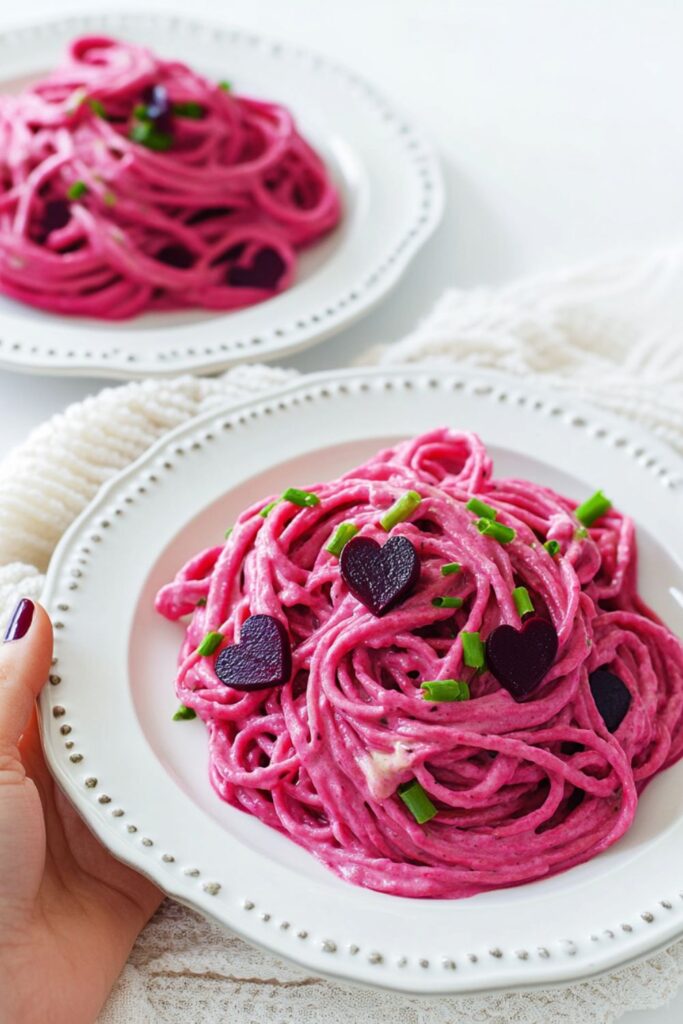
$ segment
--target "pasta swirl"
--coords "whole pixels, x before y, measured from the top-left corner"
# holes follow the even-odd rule
[[[145,311],[201,307],[212,310],[231,310],[262,300],[288,287],[294,279],[298,250],[333,229],[340,217],[339,195],[320,157],[298,132],[291,113],[279,104],[233,94],[226,83],[213,83],[181,63],[158,58],[147,48],[102,37],[75,39],[62,66],[21,94],[0,96],[0,291],[22,302],[57,313],[122,320]]]

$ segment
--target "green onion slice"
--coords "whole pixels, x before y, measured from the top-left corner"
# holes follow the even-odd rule
[[[584,527],[590,527],[595,521],[603,516],[612,506],[611,501],[605,496],[601,490],[598,490],[588,499],[578,506],[575,513],[577,519],[581,522]]]
[[[512,594],[515,605],[519,615],[522,617],[534,611],[534,607],[527,589],[525,586],[520,586],[513,589]]]
[[[231,82],[227,80],[222,80],[218,82],[218,88],[223,91],[230,92],[232,88]]]
[[[215,652],[222,642],[224,638],[223,634],[216,632],[210,632],[205,635],[205,636],[195,652],[201,656],[209,656]]]
[[[447,680],[426,681],[421,684],[421,688],[424,692],[423,696],[426,701],[435,702],[446,702],[465,701],[470,699],[470,691],[467,682],[460,680],[445,679]]]
[[[266,518],[272,510],[278,503],[278,500],[275,500],[266,505],[260,512],[259,515],[264,518]]]
[[[459,573],[462,567],[458,562],[453,562],[442,565],[440,571],[442,576],[447,576]]]
[[[77,180],[67,189],[67,197],[72,200],[77,200],[87,193],[88,189],[86,184],[83,181]]]
[[[189,708],[182,704],[181,703],[172,717],[172,721],[191,720],[197,717],[194,709]]]
[[[379,525],[388,533],[394,526],[408,518],[420,504],[423,499],[416,491],[408,491],[395,501],[379,520]]]
[[[422,824],[432,819],[437,813],[437,809],[421,785],[417,780],[416,780],[401,786],[398,791],[400,797],[407,807],[415,819],[418,824]]]
[[[90,98],[88,102],[91,109],[97,116],[104,118],[106,117],[106,112],[104,107],[100,100],[94,98]]]
[[[346,544],[358,533],[360,528],[355,524],[351,522],[343,522],[337,527],[326,546],[325,550],[338,558]]]
[[[196,603],[196,607],[202,607],[206,606],[207,602],[207,598],[205,597],[200,597],[197,601]]]
[[[480,517],[492,520],[496,519],[498,514],[497,510],[475,497],[473,497],[467,502],[465,507]]]
[[[151,121],[137,121],[131,126],[130,139],[154,151],[165,151],[170,149],[173,140],[170,134],[161,130]]]
[[[509,543],[515,539],[516,535],[516,531],[512,528],[486,518],[481,518],[476,521],[476,527],[481,534],[492,538],[500,543],[505,544]]]
[[[233,527],[232,526],[227,528],[224,534],[224,539],[228,539],[231,535],[233,531]]]
[[[465,665],[479,670],[484,668],[485,662],[485,649],[479,632],[473,632],[461,631],[460,636],[462,641],[463,657]]]
[[[463,603],[463,599],[455,596],[443,596],[432,599],[432,605],[437,608],[447,608],[458,609],[462,607]]]
[[[320,504],[320,498],[314,493],[296,488],[290,487],[285,490],[282,495],[282,500],[288,501],[300,507],[314,507]]]
[[[181,102],[174,103],[172,109],[176,115],[193,119],[201,119],[204,115],[204,107],[200,104],[194,101]]]
[[[560,543],[556,540],[552,539],[544,542],[543,546],[552,558],[560,551]]]

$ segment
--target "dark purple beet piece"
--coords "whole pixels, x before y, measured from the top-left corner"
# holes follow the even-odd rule
[[[490,634],[486,642],[486,662],[490,671],[505,689],[519,702],[524,701],[542,681],[555,659],[558,647],[558,637],[552,623],[538,616],[527,618],[519,631],[510,625],[497,626]]]
[[[67,225],[71,215],[69,202],[65,199],[54,199],[47,202],[44,209],[42,221],[42,225],[45,235],[50,234],[53,230],[57,230]]]
[[[143,96],[146,107],[146,115],[149,120],[153,121],[158,128],[165,131],[170,128],[171,116],[171,107],[166,88],[162,85],[159,84],[150,86],[144,91]]]
[[[228,270],[227,279],[229,284],[238,287],[249,287],[265,289],[270,289],[275,287],[282,276],[286,268],[285,262],[277,251],[271,248],[262,248],[258,253],[250,266],[233,266]]]
[[[589,675],[589,684],[596,707],[602,718],[608,731],[612,734],[616,731],[626,715],[630,707],[632,698],[629,690],[620,678],[602,666]]]
[[[354,596],[376,616],[381,616],[407,597],[417,584],[420,573],[420,561],[413,544],[404,536],[396,536],[388,539],[382,547],[371,538],[355,537],[344,546],[340,558],[341,575]]]
[[[222,684],[241,691],[254,691],[282,685],[290,679],[292,668],[291,649],[287,631],[279,620],[264,614],[247,617],[241,628],[239,643],[222,649],[215,659],[215,671]]]
[[[160,261],[175,268],[182,269],[189,269],[194,263],[194,256],[188,248],[181,244],[176,244],[172,243],[163,247],[157,254],[156,258]]]

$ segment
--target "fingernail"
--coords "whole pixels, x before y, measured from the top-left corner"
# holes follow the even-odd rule
[[[5,633],[4,642],[9,642],[18,640],[24,637],[28,631],[31,625],[34,613],[35,605],[30,599],[23,598],[19,602],[16,607]]]

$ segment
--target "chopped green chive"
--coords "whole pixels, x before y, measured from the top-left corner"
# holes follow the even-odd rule
[[[388,533],[394,526],[408,518],[420,504],[422,500],[421,496],[416,492],[411,490],[407,492],[394,502],[379,520],[380,526]]]
[[[427,794],[421,785],[417,780],[414,780],[407,784],[400,786],[398,792],[401,799],[407,807],[419,825],[430,821],[438,812],[436,808]]]
[[[177,710],[172,717],[172,721],[191,720],[197,717],[194,709],[189,708],[182,704],[181,703]]]
[[[544,542],[543,546],[552,558],[558,553],[560,549],[560,543],[556,540],[552,539]]]
[[[291,487],[285,490],[282,495],[282,500],[288,501],[298,506],[310,508],[320,504],[320,498],[314,493]]]
[[[575,532],[575,539],[581,540],[589,538],[589,531],[584,527],[579,527]]]
[[[147,108],[145,104],[140,103],[135,105],[133,109],[133,115],[136,119],[141,120],[149,120],[148,112]]]
[[[467,503],[465,507],[470,511],[481,517],[492,520],[496,519],[498,514],[497,510],[475,497],[472,497]]]
[[[196,650],[196,653],[202,656],[209,656],[215,652],[222,642],[224,638],[222,633],[217,632],[208,632]]]
[[[440,572],[442,576],[447,576],[459,573],[461,570],[461,565],[456,562],[448,563],[441,566]]]
[[[335,556],[339,557],[345,545],[358,533],[360,528],[351,522],[343,522],[335,530],[325,549],[326,551]]]
[[[462,631],[460,634],[462,642],[463,658],[465,665],[477,669],[482,669],[485,664],[485,649],[479,632],[472,632]]]
[[[432,599],[432,605],[437,608],[446,608],[459,609],[463,604],[463,599],[455,596],[443,596]]]
[[[605,514],[612,506],[611,502],[600,489],[578,507],[575,512],[576,518],[581,522],[584,527],[590,527],[594,522]]]
[[[131,140],[139,143],[150,149],[157,151],[165,151],[170,149],[173,140],[169,134],[160,130],[152,121],[138,121],[132,125],[130,133]]]
[[[421,684],[421,688],[424,692],[423,696],[426,701],[435,702],[446,702],[465,701],[470,699],[470,690],[466,681],[446,679],[448,680],[426,681]]]
[[[88,189],[86,185],[83,181],[77,180],[67,189],[67,197],[72,200],[77,200],[87,193]]]
[[[101,101],[97,99],[91,98],[88,102],[91,109],[97,116],[104,118],[106,117],[105,109]]]
[[[260,512],[259,515],[264,518],[266,518],[272,510],[278,503],[278,500],[275,500],[266,505]]]
[[[521,617],[534,611],[534,607],[527,589],[525,586],[520,586],[513,589],[512,596],[518,613]]]
[[[227,528],[224,534],[224,539],[228,539],[231,535],[233,531],[233,527],[232,526]]]
[[[206,606],[207,602],[207,598],[205,597],[200,597],[196,603],[196,607],[202,607]]]
[[[509,543],[515,539],[516,535],[516,531],[512,528],[486,518],[480,518],[476,523],[476,527],[480,533],[493,539],[503,544]]]
[[[231,82],[227,80],[222,80],[218,82],[218,88],[226,92],[230,92],[232,88]]]
[[[173,113],[177,115],[193,119],[201,119],[204,115],[204,109],[202,105],[193,101],[174,103],[173,106]]]

